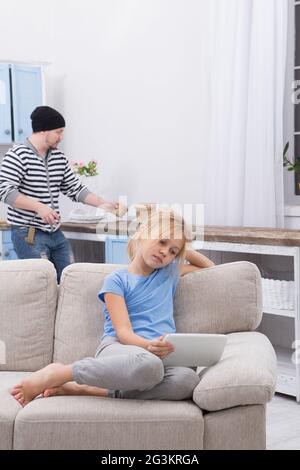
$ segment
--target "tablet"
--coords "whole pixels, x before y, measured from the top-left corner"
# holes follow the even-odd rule
[[[167,334],[164,340],[173,344],[175,348],[174,352],[173,352],[163,359],[164,366],[204,367],[212,366],[218,362],[222,356],[227,339],[227,336],[222,334],[197,334],[176,333],[172,334]]]

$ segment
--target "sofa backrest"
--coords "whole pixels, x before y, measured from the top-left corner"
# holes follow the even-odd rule
[[[52,361],[54,329],[57,301],[57,288],[56,273],[52,263],[47,260],[37,259],[30,260],[0,261],[0,370],[21,371],[33,371],[43,367]]]
[[[174,308],[174,316],[178,332],[193,333],[219,333],[224,334],[241,331],[254,331],[260,323],[262,318],[262,293],[260,272],[255,264],[245,261],[240,261],[216,266],[189,274],[181,278],[176,294]]]
[[[54,348],[54,362],[70,363],[78,359],[89,356],[94,356],[98,344],[103,331],[103,322],[102,307],[101,303],[98,299],[98,294],[105,278],[108,274],[119,267],[125,267],[116,265],[93,263],[75,263],[64,269],[61,279],[55,329]]]
[[[259,270],[254,264],[244,261],[216,266],[189,274],[180,279],[179,285],[176,293],[174,315],[178,332],[188,332],[227,333],[235,331],[247,331],[254,330],[260,323],[262,314],[261,295],[261,283]],[[97,296],[106,275],[121,266],[105,264],[78,264],[69,265],[63,272],[60,289],[55,331],[54,352],[54,361],[66,363],[70,363],[81,358],[94,355],[103,331],[103,322],[102,305]]]

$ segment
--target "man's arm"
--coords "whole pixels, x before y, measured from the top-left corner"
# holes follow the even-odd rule
[[[202,254],[194,250],[187,250],[186,255],[186,260],[187,260],[189,264],[184,264],[180,266],[180,275],[182,276],[186,274],[200,269],[207,268],[214,266],[215,264],[205,256]]]
[[[98,196],[93,193],[89,192],[83,201],[83,203],[94,207],[98,207],[109,210],[116,210],[117,208],[117,203],[113,201],[108,201],[103,198]]]
[[[127,209],[122,205],[114,201],[109,201],[104,199],[89,191],[87,187],[83,186],[78,176],[70,166],[69,162],[66,160],[66,167],[63,180],[60,187],[61,192],[75,202],[80,202],[84,204],[89,205],[93,207],[98,207],[115,214],[118,216],[124,215]]]
[[[12,206],[18,209],[28,210],[36,213],[42,218],[43,222],[48,224],[53,225],[58,222],[60,218],[58,213],[51,208],[51,207],[36,200],[19,193],[16,198]]]
[[[92,193],[88,193],[83,202],[85,204],[95,207],[103,208],[105,210],[114,213],[118,216],[120,216],[124,215],[127,210],[127,208],[121,204],[118,203],[114,201],[109,201],[102,198]]]

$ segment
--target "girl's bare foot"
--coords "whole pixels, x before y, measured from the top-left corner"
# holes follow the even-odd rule
[[[14,386],[11,393],[18,402],[23,406],[24,406],[39,395],[46,389],[62,385],[72,379],[72,367],[70,366],[55,363],[49,365],[42,369],[34,373],[28,378],[24,379],[21,383]]]
[[[63,385],[59,387],[56,387],[47,389],[43,392],[43,396],[46,397],[62,395],[83,395],[94,396],[105,397],[109,395],[107,389],[85,385],[81,385],[74,382],[68,382]]]

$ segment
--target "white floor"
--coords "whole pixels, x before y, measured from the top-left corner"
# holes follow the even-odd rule
[[[276,394],[272,401],[267,406],[267,449],[282,450],[300,450],[300,403],[296,402],[295,398],[284,395]]]

